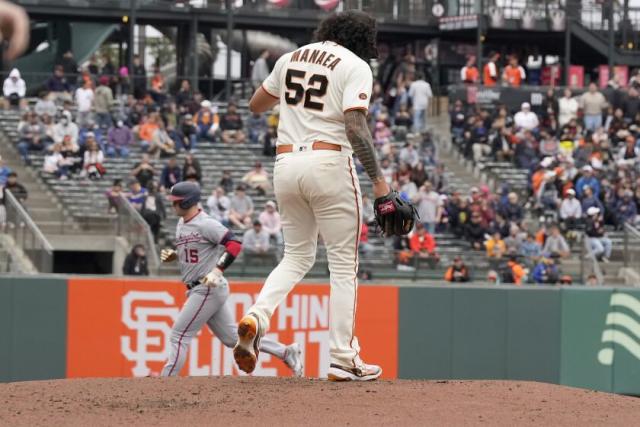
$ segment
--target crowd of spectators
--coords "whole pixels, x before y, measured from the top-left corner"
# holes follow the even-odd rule
[[[496,223],[504,219],[505,228],[495,235],[495,227],[485,228],[492,220],[486,217],[487,208],[471,213],[471,224],[457,234],[466,236],[476,249],[482,245],[477,223],[484,223],[482,231],[491,230],[492,238],[485,244],[489,258],[508,251],[499,241],[509,237],[509,227],[518,227],[524,237],[529,227],[523,223],[522,207],[526,205],[533,218],[541,218],[543,231],[532,237],[539,244],[541,251],[520,248],[520,255],[527,259],[537,257],[541,260],[535,265],[529,264],[529,277],[536,281],[561,280],[562,276],[558,269],[558,261],[568,256],[571,243],[584,233],[595,258],[607,263],[612,254],[612,244],[606,229],[622,230],[625,224],[637,227],[640,223],[640,73],[626,88],[620,87],[603,92],[593,83],[579,96],[567,88],[559,98],[551,88],[541,105],[533,107],[525,101],[518,111],[509,111],[505,105],[496,105],[494,109],[481,109],[456,101],[450,111],[452,139],[465,157],[476,163],[506,161],[528,172],[529,184],[523,202],[510,205],[502,203],[502,198],[518,198],[517,194],[511,193],[505,188],[499,199],[503,207],[495,210]]]
[[[239,144],[247,142],[264,145],[264,154],[274,155],[279,115],[277,110],[267,114],[253,114],[245,123],[234,101],[229,103],[225,112],[221,113],[184,79],[173,92],[159,68],[155,66],[150,77],[139,57],[135,55],[131,79],[127,67],[117,67],[108,56],[101,58],[94,56],[82,67],[76,63],[70,51],[55,65],[52,75],[43,83],[36,104],[29,107],[25,98],[27,88],[17,69],[12,70],[4,83],[1,107],[20,110],[17,148],[25,164],[31,165],[33,153],[43,156],[42,173],[61,180],[97,180],[112,178],[114,183],[106,193],[110,213],[117,213],[124,196],[149,224],[155,239],[159,239],[161,226],[167,214],[165,194],[175,184],[185,179],[202,183],[203,172],[197,157],[198,144]],[[259,162],[235,185],[229,171],[224,171],[222,179],[203,208],[226,224],[247,232],[256,228],[251,224],[258,220],[266,222],[264,228],[271,246],[282,243],[281,228],[274,202],[270,203],[264,212],[254,212],[253,202],[247,190],[253,194],[264,195],[271,191],[269,175]],[[143,153],[139,161],[132,163],[128,176],[111,176],[105,165],[105,158],[129,158],[132,151]],[[178,162],[177,153],[183,153],[184,162]]]

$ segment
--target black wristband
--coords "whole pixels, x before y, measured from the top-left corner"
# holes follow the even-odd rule
[[[224,271],[232,264],[236,257],[227,251],[225,251],[220,257],[216,263],[216,267],[222,271]]]

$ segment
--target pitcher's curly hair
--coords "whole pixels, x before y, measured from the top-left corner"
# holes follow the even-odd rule
[[[350,50],[365,61],[377,57],[376,38],[377,33],[376,22],[374,18],[367,14],[359,11],[352,10],[338,13],[333,13],[321,21],[314,35],[315,41],[332,41]]]

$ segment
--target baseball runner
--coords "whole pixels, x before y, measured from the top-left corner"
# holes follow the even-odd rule
[[[416,209],[389,189],[380,170],[368,125],[367,116],[373,80],[368,60],[376,55],[376,33],[375,20],[363,12],[349,11],[331,15],[320,23],[315,35],[317,41],[282,56],[276,63],[272,72],[254,94],[249,105],[252,112],[263,113],[279,103],[280,117],[274,174],[274,189],[281,215],[285,242],[284,258],[267,279],[254,305],[239,323],[234,355],[240,369],[251,373],[255,368],[262,338],[269,327],[270,318],[277,307],[315,263],[318,232],[326,245],[330,274],[330,364],[327,378],[334,381],[364,381],[377,379],[383,371],[379,366],[364,363],[360,356],[358,340],[354,334],[357,292],[358,248],[362,209],[360,188],[352,157],[354,151],[373,183],[376,219],[386,235],[407,234],[413,226]]]
[[[229,295],[228,283],[222,273],[231,264],[241,251],[241,244],[235,238],[232,232],[199,208],[200,188],[198,184],[190,182],[181,182],[172,187],[170,197],[176,214],[180,217],[176,231],[176,250],[168,249],[161,250],[161,262],[179,261],[183,281],[188,289],[187,293],[188,297],[173,327],[170,339],[171,350],[170,355],[162,371],[162,376],[178,375],[185,362],[190,342],[205,323],[225,346],[233,348],[237,339],[236,326],[231,308],[227,302]],[[282,360],[293,372],[295,376],[303,376],[303,366],[300,348],[297,343],[287,346],[273,340],[265,338],[261,341],[260,349]]]

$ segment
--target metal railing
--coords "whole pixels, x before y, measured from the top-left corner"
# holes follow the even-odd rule
[[[630,224],[626,223],[624,227],[624,243],[623,264],[625,268],[629,267],[634,269],[640,273],[640,230]]]
[[[589,240],[590,238],[584,233],[582,238],[583,244],[581,254],[581,258],[580,267],[582,282],[587,285],[587,280],[590,275],[594,275],[596,279],[596,284],[600,286],[604,285],[604,276],[597,259],[590,245]]]
[[[7,233],[11,235],[16,243],[30,260],[39,272],[49,273],[53,271],[53,247],[30,217],[22,205],[10,191],[5,191],[5,205],[7,221]]]
[[[153,235],[149,226],[141,215],[122,194],[118,211],[118,218],[116,222],[116,235],[125,238],[131,247],[137,244],[141,244],[145,246],[150,272],[156,274],[160,265],[160,261]]]

